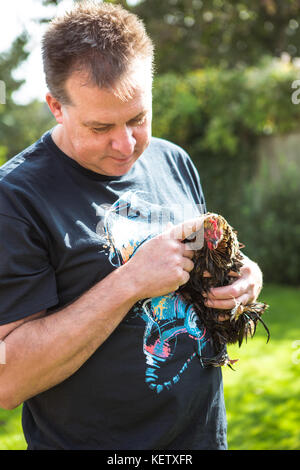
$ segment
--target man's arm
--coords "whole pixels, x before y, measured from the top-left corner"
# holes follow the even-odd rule
[[[32,318],[13,329],[3,339],[5,346],[5,364],[0,364],[0,407],[12,409],[30,397],[48,389],[67,378],[76,371],[113,331],[134,303],[132,292],[124,283],[126,275],[123,279],[123,271],[120,267],[70,305],[50,315],[37,318]],[[4,327],[0,327],[1,337],[4,332]]]
[[[144,243],[127,263],[115,270],[70,305],[50,315],[40,317],[44,312],[25,320],[0,327],[0,338],[5,342],[6,364],[0,364],[0,407],[13,409],[27,399],[56,385],[74,373],[112,333],[137,300],[163,295],[176,290],[179,286],[187,282],[193,266],[192,258],[193,252],[180,241],[198,229],[198,219],[194,225],[188,222],[187,229],[182,231],[181,237],[177,226]]]

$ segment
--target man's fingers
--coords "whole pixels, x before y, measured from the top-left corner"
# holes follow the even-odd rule
[[[193,234],[203,229],[203,225],[204,217],[200,215],[198,217],[183,222],[179,224],[170,226],[170,222],[168,225],[166,230],[161,235],[169,238],[176,239],[182,241],[189,237]],[[193,243],[192,241],[186,244],[189,245]]]
[[[183,249],[182,252],[183,256],[188,257],[186,258],[192,259],[194,257],[195,251],[191,249],[187,249],[185,246],[185,244],[182,244]]]
[[[185,256],[184,261],[183,269],[188,272],[191,272],[194,267],[194,262],[193,264],[192,260],[187,257],[186,258]]]
[[[186,244],[182,244],[182,250],[183,256],[187,257],[188,258],[192,259],[195,253],[195,251],[186,247]],[[176,227],[172,222],[168,222],[166,227],[166,231],[170,231],[172,228]]]
[[[230,271],[228,274],[228,276],[233,277],[239,277],[242,276],[238,273],[234,271]]]
[[[190,277],[189,272],[185,270],[184,269],[182,277],[182,281],[180,283],[178,287],[185,284],[189,281]]]
[[[242,295],[246,293],[248,290],[248,282],[246,279],[242,278],[238,278],[235,282],[230,285],[222,287],[211,288],[208,293],[208,298],[213,299],[219,299],[219,300],[231,298],[237,298]]]
[[[239,304],[241,304],[246,305],[248,301],[248,294],[244,294],[240,296],[235,298],[225,299],[215,299],[207,298],[205,301],[205,305],[210,308],[212,308],[224,310],[230,310],[237,306]]]

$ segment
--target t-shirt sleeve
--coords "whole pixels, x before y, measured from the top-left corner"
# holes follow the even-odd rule
[[[54,270],[49,261],[47,250],[43,242],[35,231],[35,229],[26,222],[16,218],[0,214],[0,324],[4,324],[16,321],[53,306],[58,303],[55,275]]]

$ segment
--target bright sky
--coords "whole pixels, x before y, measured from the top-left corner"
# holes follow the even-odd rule
[[[19,91],[14,94],[14,98],[16,102],[24,104],[35,98],[44,100],[46,89],[43,73],[40,46],[40,42],[44,29],[47,25],[42,25],[37,21],[41,18],[49,18],[68,9],[73,4],[73,0],[63,0],[58,7],[52,6],[44,7],[41,0],[6,0],[0,15],[0,53],[10,48],[13,41],[24,29],[28,32],[31,39],[28,44],[28,49],[30,53],[28,60],[21,65],[19,69],[15,71],[14,77],[18,79],[25,79],[26,82]],[[5,0],[0,0],[2,4]]]

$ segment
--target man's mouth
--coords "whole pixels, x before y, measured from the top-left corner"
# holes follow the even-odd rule
[[[111,158],[115,161],[121,163],[126,163],[130,161],[133,157],[133,155],[132,155],[128,157],[118,158],[120,157],[112,157],[111,155],[110,159]]]

